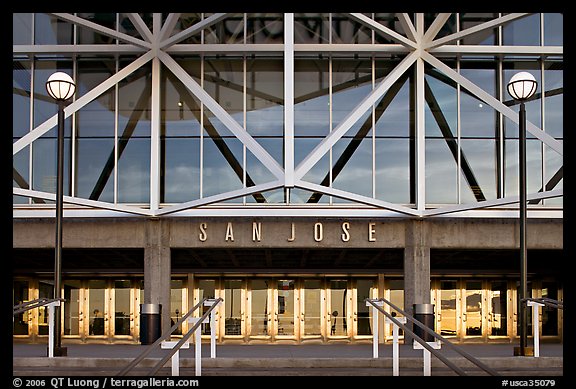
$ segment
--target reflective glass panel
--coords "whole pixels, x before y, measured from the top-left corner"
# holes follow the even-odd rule
[[[32,13],[13,13],[13,28],[12,33],[13,45],[27,45],[32,44]]]
[[[13,284],[13,306],[18,305],[23,303],[29,301],[29,285],[28,281],[19,281],[15,280],[12,284]],[[28,322],[30,318],[31,311],[29,310],[18,314],[14,316],[13,325],[13,335],[28,335],[29,326]]]
[[[329,43],[329,19],[327,14],[323,13],[294,13],[294,43],[314,44],[325,43]]]
[[[284,40],[284,18],[282,13],[247,13],[246,30],[246,43],[264,44],[269,43],[276,43],[281,44]]]
[[[533,45],[540,45],[540,14],[536,13],[521,18],[508,23],[503,26],[503,45],[516,45],[520,46]]]
[[[356,289],[357,297],[356,301],[357,309],[357,335],[372,335],[372,309],[366,305],[365,299],[372,298],[372,292],[374,288],[374,280],[367,280],[359,279],[356,283]]]
[[[67,302],[63,305],[64,309],[63,314],[64,316],[63,335],[80,335],[80,315],[82,302],[80,298],[81,282],[80,280],[65,280],[63,283],[64,293],[63,297]]]
[[[559,13],[544,13],[544,45],[556,45],[560,46],[563,45],[563,14]]]
[[[286,336],[294,335],[295,308],[294,303],[294,294],[295,280],[278,280],[277,286],[278,290],[278,305],[277,309],[278,317],[278,325],[277,334],[280,335],[288,335]]]
[[[347,292],[347,280],[329,280],[330,294],[330,323],[329,321],[330,329],[330,336],[346,336],[347,334]]]
[[[483,316],[482,301],[482,281],[466,281],[466,299],[465,301],[466,305],[465,318],[466,336],[478,336],[482,335],[482,320]]]
[[[451,152],[445,139],[426,139],[426,154],[425,158],[426,164],[426,203],[445,203],[452,204],[457,203],[457,165],[456,160]]]
[[[76,195],[80,197],[112,202],[114,198],[113,189],[115,161],[114,146],[115,124],[115,89],[111,88],[89,103],[76,113],[76,183]],[[82,96],[110,77],[115,66],[115,61],[105,59],[100,61],[88,60],[79,61],[77,81],[78,87],[77,92],[78,96]]]
[[[43,306],[38,308],[38,335],[48,335],[49,329],[49,315],[47,306]],[[39,288],[39,298],[54,298],[54,285],[53,280],[47,281],[40,280],[38,290]]]
[[[224,297],[225,319],[225,335],[241,335],[242,305],[242,298],[241,294],[242,290],[242,280],[226,280],[224,283],[225,289]]]
[[[210,299],[215,299],[216,280],[212,279],[199,279],[197,285],[198,285],[199,301],[205,298]],[[202,323],[202,335],[210,335],[210,323]],[[209,307],[202,305],[202,315],[207,311]]]
[[[251,336],[260,335],[268,335],[269,314],[268,309],[268,280],[254,279],[251,282]]]
[[[542,331],[542,335],[558,336],[559,332],[558,324],[559,320],[559,309],[553,307],[547,306],[539,308],[541,309]],[[558,301],[558,283],[554,282],[542,281],[542,297],[547,298]]]
[[[507,286],[505,281],[491,281],[490,299],[491,309],[490,315],[491,327],[491,335],[500,335],[505,336],[507,333]]]
[[[304,287],[303,291],[304,309],[303,313],[304,321],[304,336],[313,335],[321,335],[321,296],[322,280],[306,279],[303,281]]]
[[[113,44],[117,41],[112,37],[99,33],[95,30],[77,25],[77,40],[78,44]],[[116,21],[117,13],[78,13],[77,16],[88,21],[113,30],[116,30]]]
[[[35,13],[34,24],[34,44],[73,44],[73,24],[45,13]]]
[[[171,280],[170,312],[171,322],[172,326],[178,321],[185,312],[183,312],[184,307],[183,304],[183,298],[184,280]],[[177,335],[182,335],[182,327],[181,325],[174,330],[172,334]]]
[[[466,36],[460,40],[461,44],[468,45],[495,45],[497,42],[497,36],[498,28],[488,28]],[[475,26],[492,20],[498,17],[499,13],[459,13],[460,21],[460,31],[464,31]]]
[[[130,293],[131,282],[128,280],[114,280],[114,294],[115,296],[114,301],[115,305],[114,320],[114,335],[130,335],[131,300]]]
[[[30,114],[31,92],[31,62],[26,60],[15,60],[13,63],[13,92],[12,117],[13,137],[18,138],[23,136],[30,131]]]
[[[441,314],[440,325],[440,334],[444,336],[455,336],[457,328],[456,323],[457,318],[456,313],[456,306],[457,296],[456,281],[447,281],[440,281],[440,308],[439,310]]]
[[[107,282],[104,280],[90,280],[88,283],[88,301],[89,335],[105,335],[105,316],[107,312],[105,308],[106,300],[105,296],[106,294]]]

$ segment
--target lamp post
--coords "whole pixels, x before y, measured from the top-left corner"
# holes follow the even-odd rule
[[[537,87],[537,82],[531,74],[527,72],[519,72],[512,77],[507,86],[508,92],[512,98],[520,102],[519,115],[519,158],[520,162],[519,183],[520,237],[520,259],[521,263],[520,270],[519,317],[520,325],[520,345],[514,349],[514,355],[519,356],[533,355],[532,348],[527,348],[527,330],[528,312],[524,299],[528,297],[527,284],[527,257],[526,234],[527,205],[526,196],[526,120],[525,101],[532,97],[536,91]]]
[[[54,299],[61,299],[61,280],[62,258],[62,228],[63,206],[63,181],[64,159],[64,114],[65,102],[73,96],[76,87],[74,81],[68,74],[61,72],[56,72],[49,77],[46,83],[46,88],[49,95],[58,102],[57,163],[56,213],[56,231],[55,254],[54,281]],[[54,307],[54,327],[53,350],[54,356],[67,356],[67,349],[61,346],[61,310],[59,305]]]

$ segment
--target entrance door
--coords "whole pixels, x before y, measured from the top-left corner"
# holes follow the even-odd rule
[[[83,292],[80,280],[64,280],[63,283],[64,290],[63,297],[66,300],[64,305],[63,316],[63,336],[78,337],[82,335],[81,331],[83,320],[83,315],[82,304],[84,300],[83,297]]]
[[[241,338],[245,334],[244,315],[245,310],[244,305],[245,295],[244,280],[238,279],[229,279],[224,281],[224,333],[224,337],[235,338]]]
[[[272,316],[275,308],[271,307],[272,297],[271,299],[272,292],[271,285],[272,281],[265,279],[252,279],[250,282],[250,287],[248,299],[250,310],[249,315],[250,319],[248,332],[251,338],[268,339],[270,338],[272,331]]]
[[[488,333],[490,337],[507,336],[507,281],[490,281],[490,285],[488,303],[489,314],[488,317]]]
[[[109,298],[109,291],[107,285],[108,284],[107,280],[89,280],[87,283],[87,300],[88,322],[88,336],[93,337],[103,337],[109,333],[109,317],[108,304],[106,304]]]
[[[274,318],[272,323],[274,333],[276,338],[295,338],[297,318],[296,314],[295,293],[295,279],[279,279],[276,283],[276,288],[274,292],[276,304],[274,312]]]
[[[464,303],[462,308],[463,314],[463,322],[465,330],[465,336],[469,338],[472,337],[482,337],[483,333],[484,311],[484,305],[482,281],[477,280],[467,280],[465,283],[465,294]]]
[[[458,333],[458,297],[459,291],[457,287],[457,280],[440,280],[440,287],[438,299],[440,303],[435,305],[435,309],[437,313],[437,318],[438,318],[436,331],[445,337],[455,337]]]
[[[30,323],[32,319],[32,313],[30,309],[21,313],[13,317],[13,335],[29,336]],[[29,282],[26,280],[14,280],[13,283],[13,305],[18,305],[26,302],[31,300],[29,297]]]
[[[335,279],[331,280],[328,280],[327,307],[327,320],[328,338],[345,338],[350,336],[349,331],[349,316],[351,301],[348,289],[348,280],[342,279]]]
[[[324,303],[325,299],[324,295],[324,291],[321,279],[303,279],[302,282],[301,292],[300,321],[301,339],[317,339],[321,338],[323,334],[322,329],[322,320],[325,315],[325,308]]]
[[[367,337],[371,337],[373,333],[372,324],[372,309],[366,305],[365,299],[378,297],[375,293],[376,287],[376,280],[370,279],[356,279],[356,288],[353,289],[353,293],[357,296],[353,301],[353,332],[355,336],[360,338]]]

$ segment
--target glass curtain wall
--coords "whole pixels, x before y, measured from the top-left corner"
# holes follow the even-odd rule
[[[455,204],[497,199],[518,194],[518,125],[429,63],[425,64],[425,118],[426,204]],[[145,204],[150,201],[152,67],[150,61],[117,82],[68,118],[65,124],[65,195],[116,203]],[[284,160],[284,57],[276,46],[268,52],[251,50],[251,44],[284,44],[284,15],[266,13],[233,15],[176,44],[175,48],[187,49],[186,44],[205,45],[247,44],[243,52],[202,53],[197,47],[190,54],[169,54],[210,96],[283,167]],[[354,45],[392,42],[344,14],[296,14],[294,24],[294,40],[297,45],[332,43],[342,45],[350,52],[294,52],[294,160],[296,166],[394,69],[405,54],[370,54],[354,49]],[[160,203],[185,202],[274,181],[274,175],[164,64],[160,71]],[[305,181],[367,197],[401,204],[414,205],[416,183],[415,114],[415,69],[411,67],[384,93],[303,177]],[[528,120],[562,143],[563,137],[563,55],[535,55],[522,51],[522,47],[563,46],[562,14],[533,14],[462,38],[461,45],[518,48],[494,57],[483,54],[437,54],[438,60],[517,113],[518,105],[507,94],[506,83],[517,71],[529,71],[538,80],[539,90],[526,106]],[[46,94],[44,82],[55,70],[73,74],[78,86],[76,101],[133,62],[137,55],[37,53],[31,56],[13,55],[13,142],[18,140],[56,114],[58,105]],[[114,39],[47,14],[13,14],[13,45],[99,45],[117,43]],[[56,131],[54,127],[13,156],[13,187],[55,193]],[[528,133],[528,192],[563,188],[562,156]],[[491,13],[462,13],[451,16],[437,37],[474,27],[503,15]],[[132,36],[140,36],[133,24],[121,14],[77,14],[82,18]],[[225,200],[230,204],[286,203],[287,199],[282,189]],[[294,188],[290,201],[295,203],[328,204],[350,202],[324,194]],[[403,35],[397,14],[365,14]],[[207,14],[182,14],[175,28],[175,34],[211,15]],[[532,205],[559,207],[564,203],[561,198],[530,201]],[[14,204],[46,204],[52,201],[14,196]],[[151,14],[141,14],[146,23],[151,24]],[[432,24],[433,16],[426,14],[426,27]]]

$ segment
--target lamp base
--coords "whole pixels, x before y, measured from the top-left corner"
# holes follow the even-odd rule
[[[55,347],[53,351],[53,353],[54,357],[67,356],[67,347],[63,347],[62,346],[58,347]],[[47,347],[47,355],[49,355],[49,352]]]
[[[534,356],[534,351],[533,347],[524,347],[524,350],[522,350],[522,348],[518,346],[517,346],[515,347],[514,348],[514,356]]]

